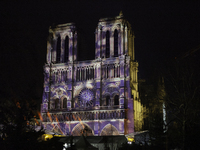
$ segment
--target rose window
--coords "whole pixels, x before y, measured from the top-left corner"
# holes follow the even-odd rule
[[[92,90],[88,89],[83,89],[80,93],[78,99],[78,103],[80,107],[88,107],[93,106],[94,94]]]

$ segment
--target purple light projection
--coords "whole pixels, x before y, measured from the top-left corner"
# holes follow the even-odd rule
[[[75,25],[71,23],[59,25],[57,27],[49,29],[50,38],[47,42],[47,63],[44,67],[44,72],[45,76],[44,81],[43,103],[41,105],[41,112],[43,120],[42,125],[47,129],[54,132],[60,131],[60,134],[71,134],[75,136],[79,134],[78,130],[87,126],[92,131],[92,135],[123,135],[135,132],[134,131],[133,110],[133,100],[130,95],[138,96],[137,84],[132,85],[132,90],[130,83],[133,81],[137,82],[137,69],[131,69],[132,66],[137,66],[133,56],[134,50],[133,43],[134,36],[129,23],[121,15],[114,18],[110,18],[100,19],[97,27],[95,40],[96,44],[95,53],[95,60],[85,61],[77,61],[77,33]],[[58,36],[61,44],[57,46],[58,41]],[[114,132],[108,132],[109,129],[113,129]],[[109,98],[106,104],[106,97]],[[107,32],[110,36],[105,36]],[[50,91],[50,98],[48,95]],[[68,47],[66,48],[66,42]],[[66,54],[67,51],[70,54]],[[57,56],[59,53],[60,57]],[[50,107],[48,108],[48,103]]]

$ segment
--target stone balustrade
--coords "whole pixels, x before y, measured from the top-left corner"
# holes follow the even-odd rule
[[[125,119],[125,110],[123,109],[119,109],[121,110],[99,110],[95,111],[75,112],[51,113],[42,113],[43,122],[57,122],[74,121],[80,121],[93,120],[97,120],[114,119]]]

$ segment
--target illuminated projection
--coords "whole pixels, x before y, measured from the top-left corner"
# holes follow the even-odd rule
[[[94,95],[92,91],[88,89],[84,89],[80,92],[79,96],[78,100],[79,98],[79,106],[82,107],[88,107],[93,106]]]
[[[134,35],[129,22],[125,20],[121,12],[118,17],[110,18],[104,18],[99,20],[95,33],[95,60],[77,61],[78,46],[78,32],[74,23],[63,24],[52,27],[49,28],[49,36],[47,42],[47,61],[44,67],[44,85],[43,100],[41,106],[42,125],[46,129],[57,134],[67,135],[80,136],[80,132],[87,130],[87,134],[91,136],[112,135],[123,135],[135,132],[134,131],[134,116],[137,112],[134,105],[135,101],[139,100],[138,95],[138,79],[137,81],[138,64],[135,60],[134,49]]]

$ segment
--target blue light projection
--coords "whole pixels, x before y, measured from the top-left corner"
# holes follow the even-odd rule
[[[137,72],[138,63],[134,59],[134,36],[129,23],[124,18],[122,14],[113,18],[108,18],[100,19],[95,32],[95,60],[77,61],[77,42],[78,31],[77,31],[74,23],[70,23],[58,25],[54,28],[49,28],[49,38],[47,42],[47,63],[44,67],[44,86],[43,99],[41,107],[41,112],[43,120],[42,124],[44,128],[53,131],[57,124],[64,135],[71,133],[75,137],[77,135],[75,130],[82,130],[82,122],[91,129],[93,135],[98,136],[106,134],[110,136],[110,134],[105,127],[109,125],[116,129],[116,134],[121,135],[129,134],[134,132],[133,103],[132,94],[135,97],[139,97],[138,89]],[[109,102],[106,102],[106,97],[109,97]],[[110,36],[105,36],[107,32]],[[58,41],[59,45],[57,46]]]

